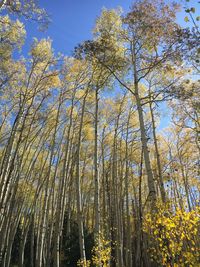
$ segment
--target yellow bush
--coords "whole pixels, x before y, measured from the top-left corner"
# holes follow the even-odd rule
[[[77,266],[80,267],[90,267],[91,265],[91,261],[90,260],[86,260],[86,261],[82,259],[80,259],[79,261],[78,259]]]
[[[97,244],[93,247],[92,252],[93,253],[92,258],[92,262],[89,260],[85,261],[81,259],[77,262],[77,266],[82,267],[88,267],[93,266],[100,267],[98,266],[104,267],[108,267],[110,266],[111,250],[110,241],[106,240],[103,233],[100,233],[98,237],[96,237],[95,244]]]
[[[95,266],[109,267],[110,266],[111,250],[110,241],[106,240],[104,236],[104,234],[100,233],[99,236],[96,241],[96,246],[93,248],[93,252],[92,261]]]
[[[188,266],[195,267],[200,266],[199,262],[200,254],[199,234],[200,224],[200,209],[199,207],[189,212],[188,211],[178,210],[174,211],[167,205],[163,205],[159,204],[157,208],[157,213],[152,215],[149,213],[145,216],[144,221],[143,230],[148,236],[149,243],[148,247],[149,247],[148,251],[152,260],[164,266]]]

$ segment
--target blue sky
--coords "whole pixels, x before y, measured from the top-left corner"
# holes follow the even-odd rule
[[[91,38],[91,31],[94,26],[97,16],[100,15],[102,7],[112,8],[116,8],[117,6],[121,6],[125,12],[129,10],[129,8],[133,2],[128,0],[40,0],[39,2],[41,7],[45,8],[50,15],[52,20],[46,32],[39,32],[37,28],[37,24],[33,22],[29,21],[25,22],[27,32],[27,36],[26,43],[24,47],[24,52],[27,52],[34,37],[40,38],[49,37],[53,40],[53,46],[56,52],[61,52],[69,55],[73,50],[74,46],[83,41]],[[198,0],[191,0],[188,4],[189,6],[193,5],[196,9],[196,13],[199,14],[200,12],[200,4],[197,4]],[[188,25],[184,21],[185,12],[181,12],[178,16],[178,22],[183,25]]]
[[[102,7],[112,8],[116,8],[118,6],[122,6],[123,10],[127,11],[131,5],[131,1],[121,0],[40,0],[40,6],[46,9],[46,10],[51,16],[52,21],[49,26],[46,32],[39,32],[37,28],[37,24],[29,21],[26,22],[27,37],[27,41],[24,48],[26,52],[27,51],[33,37],[42,38],[49,36],[53,41],[53,46],[56,52],[61,52],[66,54],[70,54],[73,50],[74,46],[83,41],[87,39],[91,38],[91,30],[94,26],[95,21],[98,15],[100,14]]]

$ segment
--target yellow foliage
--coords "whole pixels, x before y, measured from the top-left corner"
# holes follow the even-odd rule
[[[102,11],[101,16],[97,19],[95,27],[93,31],[95,35],[96,35],[103,31],[108,32],[110,32],[114,35],[112,36],[116,36],[117,32],[121,29],[122,25],[122,21],[121,16],[122,10],[121,8],[108,10],[105,8],[103,8]]]
[[[92,262],[89,260],[84,261],[83,259],[79,259],[78,263],[77,261],[77,266],[82,267],[99,266],[104,267],[108,267],[110,266],[111,250],[110,241],[106,240],[103,234],[101,232],[98,237],[96,239],[96,244],[93,248],[92,253],[93,251]]]
[[[73,111],[72,111],[72,107],[70,106],[69,105],[66,109],[66,115],[69,117],[71,115],[73,119],[76,119],[78,114],[77,108],[75,107],[73,107]],[[72,112],[72,114],[70,113]]]
[[[85,90],[81,89],[77,91],[76,92],[76,98],[79,99],[84,98],[82,97],[86,94]]]
[[[10,19],[8,15],[4,16],[1,16],[0,19],[0,34],[2,41],[1,40],[0,51],[0,56],[1,56],[3,51],[7,53],[11,50],[14,45],[18,48],[22,48],[21,47],[24,41],[24,39],[26,32],[24,28],[24,25],[19,20],[13,21]]]
[[[198,266],[198,260],[200,256],[200,249],[198,241],[198,234],[200,223],[199,217],[200,215],[200,208],[198,207],[190,212],[181,210],[174,211],[167,205],[158,204],[157,213],[152,216],[149,212],[145,217],[143,226],[144,231],[148,234],[150,240],[149,249],[149,253],[152,259],[157,262],[163,266],[169,266],[169,264],[173,263],[177,266],[184,267],[186,263],[189,266]]]
[[[86,261],[82,259],[79,259],[77,263],[77,266],[80,267],[90,267],[91,265],[91,261],[90,260],[86,260]]]
[[[84,124],[83,130],[83,134],[85,139],[88,140],[93,140],[94,138],[94,129],[91,125],[87,124],[85,126]]]
[[[100,233],[96,240],[96,245],[93,249],[93,252],[92,261],[95,266],[109,267],[110,266],[109,261],[110,263],[111,254],[111,250],[110,241],[105,239],[104,234],[102,233]]]
[[[51,45],[51,40],[49,39],[43,39],[39,41],[38,40],[36,37],[34,40],[33,46],[32,44],[31,54],[33,58],[37,58],[38,61],[43,62],[47,62],[52,59],[53,55],[53,53]]]

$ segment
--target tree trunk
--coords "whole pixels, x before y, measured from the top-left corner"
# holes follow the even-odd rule
[[[95,235],[97,239],[97,244],[99,247],[99,243],[100,225],[100,212],[99,193],[99,182],[98,163],[98,113],[99,95],[98,88],[96,88],[95,93],[95,132],[94,151],[94,171],[95,189],[95,200],[94,198],[95,204],[94,203],[95,211]]]
[[[83,218],[82,196],[81,192],[81,188],[80,169],[80,159],[81,143],[82,131],[84,114],[85,110],[85,104],[88,91],[87,91],[84,97],[82,105],[81,115],[79,131],[78,135],[78,139],[76,155],[76,184],[77,204],[77,216],[79,231],[79,243],[80,249],[81,259],[85,264],[86,262],[85,243],[84,237]]]
[[[161,197],[164,204],[166,201],[166,193],[165,191],[163,179],[161,166],[160,157],[158,146],[156,132],[156,128],[154,116],[152,104],[151,99],[150,100],[150,110],[152,122],[153,137],[154,141],[155,151],[156,155],[156,159],[158,171],[159,185],[160,187]]]
[[[136,73],[136,69],[135,72],[134,84],[135,88],[135,95],[137,107],[138,114],[140,127],[141,134],[142,150],[143,148],[145,166],[147,178],[149,192],[148,199],[150,201],[151,207],[153,210],[155,209],[156,193],[153,174],[150,161],[149,152],[147,141],[146,131],[145,128],[143,112],[140,98],[139,93],[138,83]]]

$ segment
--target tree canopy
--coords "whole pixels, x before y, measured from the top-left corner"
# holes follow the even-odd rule
[[[121,8],[111,9],[103,8],[94,25],[92,39],[84,41],[76,46],[72,55],[56,54],[51,38],[33,39],[26,57],[23,53],[22,47],[26,41],[26,26],[24,19],[36,22],[44,29],[50,22],[50,17],[37,1],[20,1],[0,0],[0,7],[0,263],[0,267],[133,267],[179,267],[199,266],[200,250],[200,210],[199,206],[200,192],[200,110],[199,58],[199,16],[191,1],[177,4],[162,0],[135,0],[126,14]],[[176,18],[181,9],[185,14],[186,29],[180,25]],[[165,124],[165,128],[160,126],[160,122]]]

